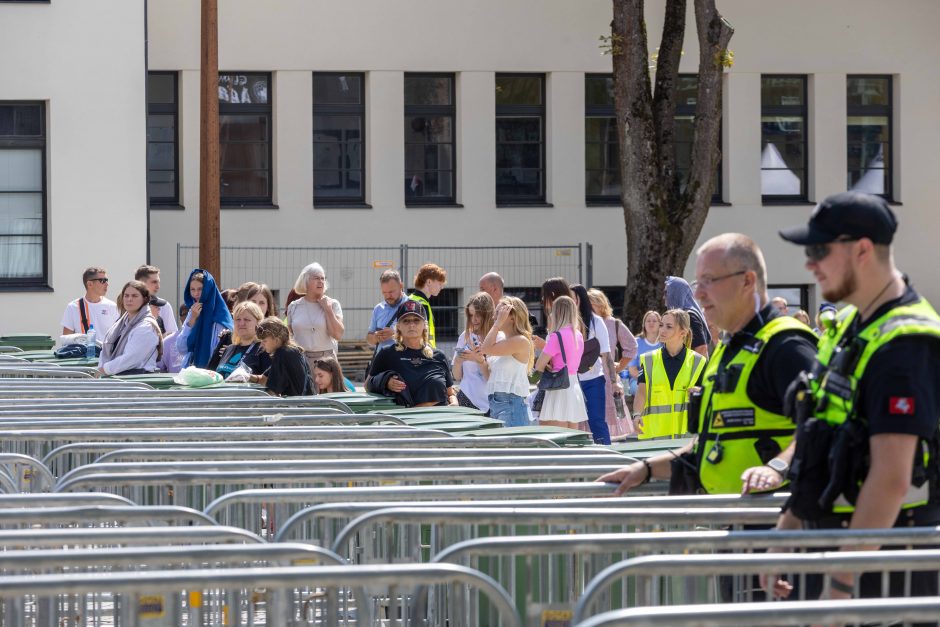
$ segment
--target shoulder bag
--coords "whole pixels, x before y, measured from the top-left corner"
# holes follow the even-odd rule
[[[538,389],[542,391],[567,389],[570,385],[566,354],[561,334],[556,332],[561,350],[563,361],[563,365],[561,369],[555,372],[548,370],[542,372],[538,385]]]

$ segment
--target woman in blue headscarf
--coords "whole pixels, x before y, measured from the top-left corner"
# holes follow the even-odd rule
[[[176,340],[176,347],[182,358],[182,367],[192,366],[206,368],[218,345],[221,332],[233,329],[233,321],[225,301],[217,287],[214,279],[208,271],[197,268],[192,271],[184,290],[184,304],[189,307],[189,312]]]
[[[690,285],[682,277],[668,276],[665,282],[665,302],[667,310],[680,309],[689,313],[691,325],[693,350],[706,357],[708,356],[708,346],[712,339],[703,312],[693,296],[693,292]]]

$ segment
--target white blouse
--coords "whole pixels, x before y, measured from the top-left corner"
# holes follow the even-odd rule
[[[306,351],[326,351],[331,350],[335,352],[338,350],[338,341],[329,335],[326,323],[326,315],[320,303],[312,303],[303,298],[291,302],[287,312],[288,320],[296,343]],[[339,301],[333,299],[331,308],[336,318],[342,321],[343,315]]]

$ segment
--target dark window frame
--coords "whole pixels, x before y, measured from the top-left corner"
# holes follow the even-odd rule
[[[456,96],[456,74],[444,72],[405,72],[404,78],[414,77],[425,78],[446,78],[450,80],[450,105],[410,105],[404,102],[404,116],[403,121],[412,115],[423,115],[439,117],[448,116],[452,119],[452,134],[451,138],[452,154],[451,187],[452,193],[449,197],[443,196],[412,198],[405,194],[405,204],[407,208],[422,207],[445,207],[457,205],[457,174],[458,170],[457,153],[457,119]],[[405,169],[404,174],[407,182],[407,149],[409,145],[423,145],[421,144],[409,144],[405,142],[403,147],[405,152]]]
[[[148,120],[150,115],[172,115],[174,125],[174,169],[174,193],[172,197],[151,197],[149,189],[149,181],[150,165],[148,159],[148,179],[147,184],[148,206],[155,207],[180,206],[180,196],[179,139],[180,135],[179,122],[179,73],[174,71],[148,71],[148,77],[154,75],[173,76],[173,105],[162,103],[152,103],[148,101],[147,106]],[[148,153],[150,141],[148,137]]]
[[[797,283],[780,283],[778,284],[767,284],[767,291],[778,290],[798,289],[800,294],[800,301],[798,309],[802,309],[808,312],[812,322],[815,318],[815,314],[811,311],[810,304],[810,295],[813,288],[813,284]],[[790,308],[795,307],[794,303],[787,302]],[[771,300],[774,297],[770,296]]]
[[[713,205],[723,203],[723,111],[719,121],[718,146],[717,146],[720,156],[717,166],[717,176],[716,187],[713,191],[710,202]],[[694,130],[694,119],[696,115],[697,107],[697,102],[694,106],[677,102],[676,107],[675,116],[693,116],[693,132]],[[697,73],[680,73],[677,77],[681,79],[695,77],[697,86]],[[722,82],[719,88],[723,91],[724,82]],[[724,97],[723,92],[720,96]]]
[[[613,118],[616,122],[616,110],[613,104],[605,105],[589,104],[587,89],[585,89],[585,127],[589,118]],[[612,206],[621,204],[621,197],[612,195],[592,195],[587,193],[588,172],[590,171],[585,162],[585,200],[588,205]],[[585,73],[585,87],[588,80],[594,80],[613,79],[613,73]],[[588,144],[596,144],[601,142],[589,142],[585,133],[585,155],[586,157]],[[602,142],[606,146],[611,142]],[[619,139],[618,141],[618,153],[619,151]]]
[[[498,186],[495,195],[497,208],[504,207],[533,206],[547,206],[547,163],[546,92],[547,75],[544,73],[504,72],[496,73],[496,79],[503,78],[538,78],[540,82],[540,105],[505,105],[495,104],[495,121],[502,117],[506,118],[519,117],[539,117],[541,124],[540,151],[540,193],[536,196],[499,196]],[[496,145],[498,149],[499,142],[497,140]],[[500,170],[497,165],[496,171]]]
[[[882,79],[887,81],[888,88],[887,99],[888,105],[851,105],[847,104],[847,118],[852,117],[869,115],[874,116],[883,116],[887,118],[888,138],[885,143],[887,152],[885,160],[887,164],[885,168],[885,192],[881,196],[889,201],[894,201],[894,122],[893,118],[894,100],[894,83],[893,76],[889,74],[851,74],[846,76],[847,88],[849,79]],[[847,139],[846,149],[847,153],[851,142]],[[848,101],[848,89],[846,89],[846,98]]]
[[[313,202],[314,208],[368,208],[365,197],[366,191],[367,161],[366,157],[367,125],[365,103],[367,85],[365,72],[313,72],[312,77],[338,77],[342,76],[355,77],[360,80],[361,97],[359,104],[327,103],[317,104],[316,100],[312,99],[312,118],[321,115],[330,115],[359,116],[360,120],[360,142],[361,176],[362,193],[358,196],[352,197],[317,196],[316,187],[316,162],[314,158],[314,171]],[[313,145],[314,152],[316,143],[314,140]]]
[[[0,291],[28,291],[36,289],[45,289],[50,287],[48,278],[49,250],[48,179],[47,181],[48,136],[46,103],[42,101],[33,101],[14,100],[10,101],[0,101],[0,105],[9,106],[27,105],[40,107],[39,121],[40,125],[40,134],[36,136],[0,136],[0,150],[25,148],[32,149],[38,148],[41,154],[42,210],[42,277],[12,278],[0,278]],[[5,234],[1,237],[9,236],[13,237],[19,235]]]
[[[796,195],[772,195],[762,194],[762,204],[781,204],[804,203],[808,202],[809,174],[809,152],[808,125],[809,121],[808,108],[808,74],[760,74],[760,80],[781,78],[802,80],[802,92],[803,96],[801,105],[785,105],[765,106],[761,103],[761,124],[763,124],[762,118],[767,116],[801,117],[803,131],[802,135],[803,153],[802,167],[803,175],[801,182],[801,193]],[[761,155],[763,151],[764,141],[763,130],[761,133]],[[761,172],[765,171],[761,167]]]
[[[218,102],[220,119],[223,115],[265,115],[267,119],[268,134],[267,138],[268,158],[268,188],[266,196],[250,197],[226,197],[220,192],[220,204],[222,208],[257,207],[273,207],[274,175],[273,145],[274,141],[273,112],[274,87],[273,82],[273,72],[241,70],[219,70],[219,76],[244,74],[249,75],[267,75],[268,95],[268,101],[265,105],[253,104],[235,104]],[[222,172],[220,153],[220,179]],[[219,138],[221,154],[221,134]]]

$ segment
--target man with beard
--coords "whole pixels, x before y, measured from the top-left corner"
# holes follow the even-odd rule
[[[884,198],[848,191],[828,197],[814,209],[808,224],[780,231],[783,239],[805,247],[807,269],[812,272],[826,301],[848,303],[835,319],[831,313],[819,343],[818,363],[798,384],[794,397],[798,422],[796,453],[790,474],[792,495],[777,527],[796,528],[801,524],[810,528],[878,528],[939,525],[940,521],[940,462],[938,442],[938,417],[940,413],[940,317],[927,301],[918,295],[895,265],[891,245],[898,222]],[[881,596],[881,573],[844,573],[830,574],[824,597]],[[912,573],[910,596],[937,595],[938,573]],[[891,573],[890,596],[905,596],[904,573]],[[790,585],[778,579],[774,587],[778,596],[787,596]],[[875,550],[877,546],[851,546],[841,550]]]

